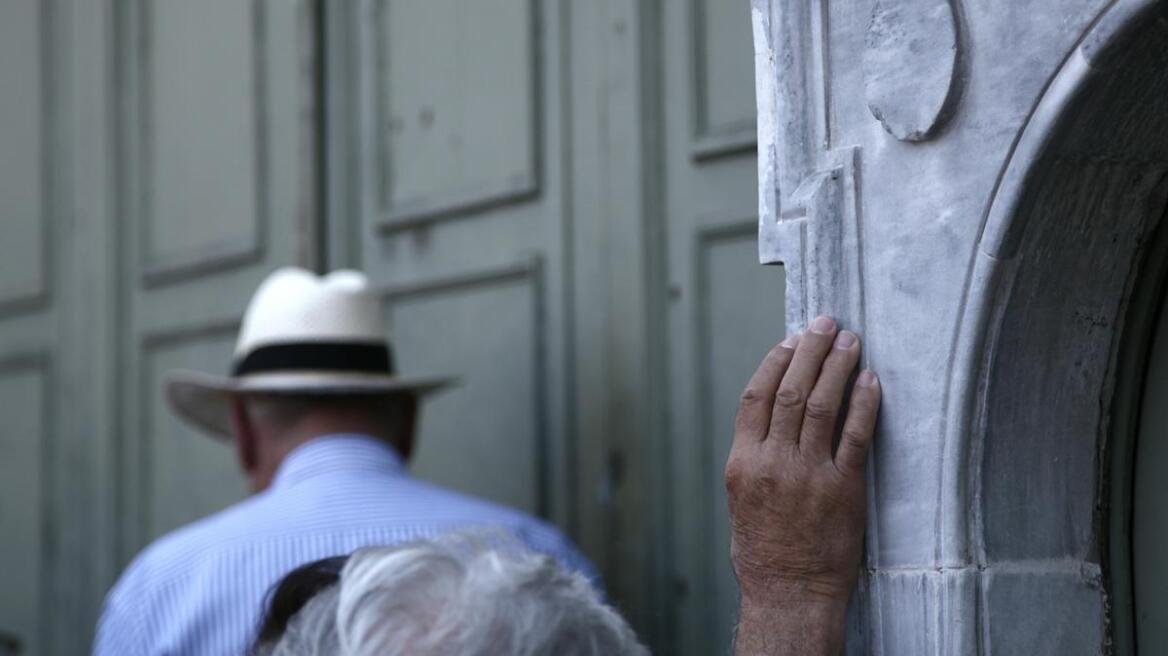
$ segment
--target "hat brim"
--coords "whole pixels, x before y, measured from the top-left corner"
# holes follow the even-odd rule
[[[236,395],[252,393],[300,395],[369,395],[406,393],[421,397],[437,392],[456,384],[458,379],[441,376],[397,376],[343,372],[283,372],[232,378],[190,371],[178,371],[170,374],[165,383],[165,396],[173,412],[192,426],[218,440],[229,440],[231,436],[230,401]]]

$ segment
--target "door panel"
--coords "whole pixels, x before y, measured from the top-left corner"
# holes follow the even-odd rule
[[[728,555],[730,536],[723,472],[733,437],[733,425],[739,397],[745,384],[757,367],[762,357],[778,340],[784,324],[783,295],[785,283],[781,269],[757,265],[757,230],[753,221],[736,230],[720,230],[700,236],[698,262],[700,316],[702,321],[699,351],[702,444],[701,449],[706,464],[702,486],[677,501],[686,506],[705,504],[705,516],[699,520],[709,529],[704,557],[710,578],[709,639],[714,647],[730,645],[733,634],[734,611],[738,602],[738,593]]]
[[[141,251],[146,270],[152,277],[210,264],[212,260],[256,254],[261,247],[260,226],[264,218],[260,179],[267,176],[266,159],[260,157],[265,140],[263,84],[264,32],[259,27],[265,4],[232,0],[203,1],[195,3],[171,1],[139,4],[142,16],[139,101],[142,105],[143,214],[152,219],[141,224],[145,234]]]
[[[420,426],[418,448],[411,467],[416,474],[435,483],[494,500],[534,514],[544,513],[543,464],[547,433],[543,418],[544,354],[539,347],[542,326],[538,308],[538,267],[500,272],[496,278],[485,277],[393,290],[388,299],[390,322],[403,371],[457,372],[460,385],[427,403]]]
[[[400,367],[405,374],[434,372],[462,376],[463,386],[436,397],[424,407],[414,472],[427,479],[530,511],[564,518],[566,496],[558,498],[540,482],[565,463],[545,461],[545,453],[564,450],[564,416],[550,407],[562,402],[562,385],[547,384],[564,374],[562,354],[541,347],[549,340],[547,310],[546,284],[559,284],[562,274],[561,245],[565,216],[562,191],[553,180],[565,154],[559,147],[559,99],[539,75],[555,70],[562,52],[556,39],[542,40],[556,24],[540,11],[555,11],[554,3],[529,0],[491,0],[471,5],[457,1],[367,0],[355,7],[349,23],[357,37],[352,74],[358,81],[353,119],[376,138],[351,143],[362,163],[353,190],[361,211],[355,227],[360,249],[348,263],[362,267],[382,289]]]
[[[42,651],[41,639],[46,628],[45,617],[47,591],[46,528],[51,525],[50,509],[47,504],[48,460],[45,456],[52,443],[44,438],[49,434],[49,403],[45,393],[49,386],[48,371],[42,358],[26,357],[0,361],[0,399],[3,403],[4,419],[3,437],[0,441],[0,537],[0,559],[7,564],[5,589],[0,598],[0,636],[11,636],[18,641],[23,653],[36,654]]]
[[[453,0],[386,0],[377,6],[375,79],[378,99],[376,126],[379,152],[383,221],[407,221],[515,198],[536,192],[536,154],[538,127],[534,114],[537,89],[534,34],[536,4],[531,0],[485,0],[469,3]]]
[[[259,281],[277,266],[296,263],[313,266],[315,223],[315,80],[311,65],[315,51],[311,1],[260,0],[199,2],[135,0],[121,14],[126,39],[120,53],[129,101],[123,124],[128,220],[119,226],[125,252],[119,280],[126,303],[125,371],[131,372],[124,394],[127,424],[121,447],[120,554],[123,563],[148,541],[191,520],[212,513],[243,497],[246,490],[229,444],[211,441],[171,415],[160,394],[167,372],[184,368],[223,374],[229,371],[234,338],[244,307]]]
[[[641,27],[649,6],[620,0],[490,0],[481,3],[409,0],[365,0],[331,5],[329,103],[331,132],[348,138],[331,143],[327,188],[340,192],[330,200],[330,266],[356,266],[366,270],[383,290],[399,362],[404,373],[445,373],[463,376],[464,385],[434,398],[423,407],[419,451],[413,470],[424,478],[542,515],[566,529],[605,573],[609,591],[647,637],[663,615],[651,601],[657,526],[666,513],[651,513],[655,483],[648,474],[654,405],[648,390],[664,371],[649,372],[647,351],[665,342],[649,339],[648,253],[661,245],[649,240],[642,121],[647,123]]]
[[[167,413],[158,387],[166,371],[180,366],[224,373],[242,309],[257,282],[274,266],[295,262],[314,265],[317,114],[313,0],[146,1],[12,0],[0,3],[0,80],[7,92],[0,101],[0,416],[0,557],[19,564],[0,596],[0,651],[18,642],[23,654],[73,654],[87,652],[101,602],[121,567],[148,539],[243,496],[230,448],[193,434]]]
[[[137,79],[134,96],[137,120],[130,133],[138,146],[133,198],[138,201],[133,223],[135,264],[125,278],[134,309],[132,320],[146,329],[132,355],[141,380],[133,411],[138,429],[122,456],[135,486],[125,493],[126,508],[137,507],[127,531],[127,555],[152,539],[242,498],[245,490],[230,448],[193,431],[171,414],[160,392],[167,371],[182,367],[225,373],[230,362],[235,323],[218,318],[241,314],[247,289],[241,281],[232,283],[228,294],[221,293],[222,274],[249,268],[253,277],[282,259],[265,258],[264,228],[271,219],[262,200],[269,190],[261,181],[269,178],[268,158],[261,155],[266,144],[265,87],[259,83],[265,63],[265,3],[224,1],[193,3],[175,1],[135,3],[130,9],[138,37],[127,71]],[[175,313],[174,301],[182,294],[190,312]],[[295,223],[281,219],[276,234],[296,229]]]
[[[724,561],[725,523],[719,478],[729,427],[718,428],[755,362],[782,333],[782,271],[753,266],[756,205],[753,74],[748,4],[699,1],[654,4],[614,0],[494,0],[468,9],[467,3],[364,0],[328,9],[346,30],[331,30],[329,95],[331,133],[349,136],[331,149],[328,188],[344,194],[330,201],[331,266],[360,266],[383,287],[402,370],[462,374],[466,385],[436,398],[425,406],[416,473],[431,480],[544,514],[569,529],[605,572],[612,597],[659,652],[704,654],[726,639],[735,595]],[[462,455],[473,454],[481,466],[468,467]]]
[[[754,90],[753,47],[750,30],[749,2],[728,3],[715,0],[688,0],[694,21],[690,30],[694,43],[692,59],[693,75],[693,108],[696,142],[695,153],[699,156],[717,156],[727,151],[748,150],[754,145],[756,111]]]
[[[49,142],[54,125],[48,90],[51,65],[45,58],[52,32],[47,9],[37,0],[18,0],[0,3],[0,83],[6,91],[0,102],[0,415],[3,419],[0,435],[0,559],[7,564],[4,591],[0,595],[0,651],[12,644],[24,654],[48,651],[47,637],[53,617],[46,612],[54,575],[49,550],[61,521],[53,507],[52,411],[57,409],[52,397],[54,342],[54,302],[48,253],[51,228]]]
[[[45,117],[47,113],[43,66],[46,33],[40,3],[35,0],[16,0],[0,4],[0,86],[8,91],[0,105],[0,172],[0,308],[34,302],[45,293],[47,285],[45,170]]]
[[[168,372],[176,370],[215,370],[218,364],[231,362],[237,325],[232,322],[202,332],[199,336],[182,334],[149,341],[143,346],[143,398],[148,400],[142,434],[148,438],[141,441],[137,459],[144,474],[143,487],[150,492],[144,499],[145,537],[154,539],[246,496],[246,486],[235,459],[235,451],[230,444],[209,439],[191,430],[171,413],[163,395],[162,385]]]

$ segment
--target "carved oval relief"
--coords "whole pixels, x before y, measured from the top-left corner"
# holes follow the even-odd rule
[[[903,141],[924,141],[936,135],[955,111],[958,94],[957,72],[959,40],[956,13],[950,0],[877,0],[873,8],[867,34],[863,61],[866,97],[871,112],[891,135]]]

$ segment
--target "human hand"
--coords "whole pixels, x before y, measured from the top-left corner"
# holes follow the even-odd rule
[[[865,465],[880,401],[880,385],[874,373],[863,371],[855,382],[837,451],[831,452],[848,381],[860,358],[859,338],[847,331],[838,332],[834,320],[819,316],[802,336],[792,336],[769,352],[742,395],[735,427],[735,437],[725,471],[731,526],[731,556],[741,595],[738,653],[833,653],[842,646],[844,612],[858,576],[866,517]]]

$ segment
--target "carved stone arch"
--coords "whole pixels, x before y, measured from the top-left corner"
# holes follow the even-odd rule
[[[1117,0],[1101,14],[1052,78],[1015,142],[992,195],[968,271],[947,396],[945,476],[950,480],[944,551],[962,553],[978,570],[976,604],[965,616],[979,618],[976,640],[984,653],[1078,653],[1110,650],[1111,634],[1106,566],[1107,504],[1106,473],[1117,368],[1133,294],[1144,271],[1152,235],[1168,207],[1168,25],[1168,3],[1158,0]]]

